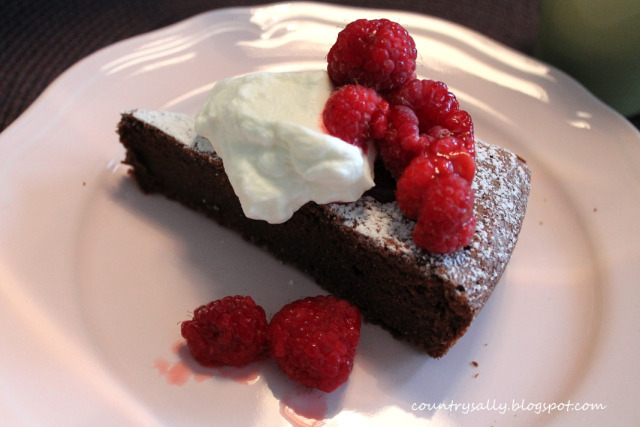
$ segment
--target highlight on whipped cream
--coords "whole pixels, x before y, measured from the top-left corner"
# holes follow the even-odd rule
[[[362,149],[326,133],[322,124],[322,111],[334,88],[325,70],[277,73],[263,72],[218,81],[214,86],[196,118],[196,131],[210,141],[218,155],[222,158],[225,170],[247,218],[266,220],[270,223],[281,223],[287,220],[302,206],[310,201],[322,204],[334,202],[353,202],[373,186],[373,163],[375,152],[372,146],[364,153]]]

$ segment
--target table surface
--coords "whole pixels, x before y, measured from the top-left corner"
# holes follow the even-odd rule
[[[267,1],[235,0],[24,0],[0,3],[0,107],[0,133],[27,109],[50,83],[70,66],[99,49],[121,40],[166,26],[205,11],[225,7],[263,4]],[[439,17],[465,26],[488,36],[501,43],[526,54],[533,53],[539,20],[539,0],[350,0],[349,6],[409,11]],[[629,119],[640,130],[640,114]],[[342,0],[327,3],[343,4]]]

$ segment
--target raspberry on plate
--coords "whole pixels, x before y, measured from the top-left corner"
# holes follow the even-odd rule
[[[205,366],[218,366],[223,365],[242,366],[254,361],[268,357],[268,324],[264,309],[255,303],[250,296],[228,296],[221,299],[213,301],[196,309],[191,320],[183,321],[181,325],[181,333],[184,338],[191,353],[196,361]]]
[[[384,138],[387,128],[387,118],[389,110],[389,104],[373,89],[358,85],[345,85],[334,91],[326,102],[323,114],[323,123],[328,133],[349,143],[360,147],[366,150],[367,143],[372,140]]]
[[[391,90],[400,86],[415,77],[417,52],[414,40],[402,26],[392,21],[385,19],[370,20],[360,19],[350,23],[339,33],[336,41],[328,53],[328,73],[335,85],[352,84],[361,84],[379,91]]]
[[[286,305],[273,316],[269,325],[270,352],[280,367],[291,379],[310,388],[317,388],[326,392],[333,391],[346,381],[352,370],[356,349],[359,342],[361,322],[361,316],[359,310],[346,301],[332,296],[317,296],[297,300]]]

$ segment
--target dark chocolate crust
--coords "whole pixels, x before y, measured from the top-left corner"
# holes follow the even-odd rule
[[[124,113],[118,127],[121,142],[126,150],[125,163],[131,166],[131,172],[144,192],[162,194],[211,217],[222,225],[237,231],[246,239],[268,250],[281,260],[294,265],[311,276],[325,290],[348,300],[360,308],[366,320],[383,326],[396,337],[410,342],[425,350],[432,357],[441,357],[465,332],[490,295],[502,275],[518,237],[529,193],[530,171],[522,160],[508,151],[480,143],[477,148],[478,171],[475,185],[478,228],[471,245],[452,255],[432,255],[414,246],[410,236],[412,222],[398,214],[396,202],[383,203],[367,195],[355,203],[320,205],[310,202],[296,212],[291,219],[279,225],[246,218],[224,171],[222,160],[214,153],[195,150],[130,113]]]

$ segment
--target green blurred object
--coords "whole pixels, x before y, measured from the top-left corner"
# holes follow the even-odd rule
[[[624,115],[629,116],[640,112],[640,0],[541,0],[540,27],[535,52],[536,57],[563,70],[578,80],[603,101]]]

